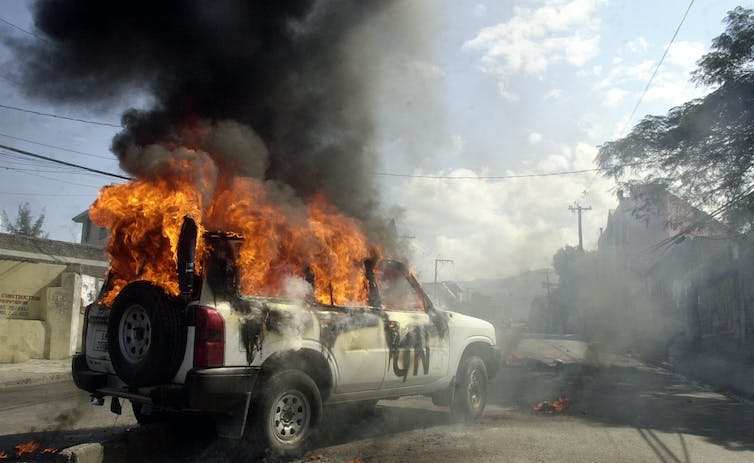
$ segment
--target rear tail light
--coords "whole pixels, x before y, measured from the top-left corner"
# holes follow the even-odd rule
[[[207,307],[200,306],[196,307],[195,330],[194,353],[194,367],[214,367],[223,366],[224,362],[224,323],[221,314],[213,309]]]

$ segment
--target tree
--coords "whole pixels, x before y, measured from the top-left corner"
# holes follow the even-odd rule
[[[622,189],[642,184],[658,184],[695,206],[710,212],[711,216],[725,221],[735,229],[742,232],[751,232],[754,227],[754,11],[737,6],[724,20],[727,25],[726,31],[712,41],[712,50],[698,61],[692,79],[697,84],[715,88],[708,96],[693,100],[670,110],[666,116],[645,116],[625,138],[609,142],[600,147],[597,160],[608,176],[614,177]]]
[[[16,220],[12,223],[4,209],[2,212],[3,226],[9,233],[36,238],[48,238],[48,233],[43,231],[43,225],[45,216],[43,211],[35,220],[28,202],[19,205]]]

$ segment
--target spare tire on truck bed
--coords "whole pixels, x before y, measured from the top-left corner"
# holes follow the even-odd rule
[[[168,383],[175,375],[182,361],[186,344],[186,324],[183,304],[178,298],[170,296],[161,288],[149,282],[139,281],[128,285],[119,293],[112,306],[108,324],[108,351],[113,368],[120,378],[130,386],[140,387]]]

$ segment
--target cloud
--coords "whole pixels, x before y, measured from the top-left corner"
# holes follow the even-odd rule
[[[541,134],[537,132],[532,132],[528,135],[527,139],[530,144],[534,145],[539,144],[542,140],[543,138]]]
[[[556,88],[549,90],[544,96],[545,101],[546,100],[558,100],[562,98],[564,93],[562,89],[558,88]]]
[[[707,49],[701,42],[677,41],[670,46],[666,57],[656,74],[643,100],[644,103],[657,103],[663,108],[668,108],[707,94],[708,89],[697,87],[689,81],[691,72],[696,68],[696,63]],[[638,55],[638,59],[628,59],[618,56],[613,59],[613,66],[605,76],[596,83],[595,88],[603,93],[603,103],[609,107],[616,107],[625,102],[630,95],[639,96],[657,68],[657,58],[648,59],[645,53],[637,53],[641,47],[649,47],[645,40],[637,39],[628,43],[626,48]],[[648,108],[643,106],[639,110]]]
[[[553,62],[564,62],[577,67],[581,67],[597,55],[600,37],[597,32],[599,21],[594,15],[601,0],[547,0],[544,5],[536,9],[514,7],[514,16],[508,21],[492,26],[484,28],[473,38],[464,43],[463,49],[469,52],[482,52],[479,66],[482,71],[497,76],[501,95],[510,99],[511,92],[508,88],[508,78],[512,75],[520,72],[541,78]]]
[[[474,16],[481,17],[485,16],[487,13],[487,7],[485,4],[481,3],[476,3],[472,9],[472,13]]]
[[[605,226],[608,209],[614,206],[611,181],[593,173],[501,180],[479,178],[491,173],[466,169],[417,173],[426,174],[473,177],[465,180],[413,178],[393,181],[388,191],[406,211],[398,224],[402,233],[412,235],[415,252],[412,263],[424,280],[431,280],[435,257],[454,259],[454,265],[443,267],[441,279],[464,279],[505,277],[529,270],[550,266],[553,254],[564,245],[576,245],[578,241],[577,222],[567,207],[577,201],[594,209],[584,215],[584,235],[586,248],[595,248],[600,228]],[[508,175],[594,168],[595,146],[584,142],[563,146],[530,169],[498,173]]]
[[[605,106],[610,107],[615,107],[622,103],[631,92],[625,90],[617,87],[612,87],[614,88],[610,88],[604,92],[604,97],[603,102]]]
[[[649,43],[645,38],[640,36],[635,39],[631,40],[626,43],[626,50],[632,53],[637,54],[642,54],[646,53],[649,47]]]

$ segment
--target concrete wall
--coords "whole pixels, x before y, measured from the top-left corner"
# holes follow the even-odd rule
[[[62,359],[68,357],[79,348],[83,324],[83,309],[95,299],[107,268],[102,250],[70,243],[36,239],[0,233],[0,363],[17,362],[32,358]]]
[[[45,289],[45,302],[42,313],[46,329],[49,334],[46,339],[45,346],[45,358],[52,359],[62,359],[71,355],[71,345],[75,343],[79,325],[81,282],[81,275],[64,271],[61,275],[59,286],[50,286]]]
[[[82,296],[82,276],[77,273],[65,271],[67,266],[52,264],[0,261],[0,271],[3,277],[0,283],[0,351],[0,362],[29,358],[63,359],[69,356],[78,348],[81,329],[81,320],[82,302],[86,302]]]
[[[42,308],[44,304],[44,289],[58,280],[60,276],[66,269],[66,264],[56,264],[21,262],[9,260],[0,260],[0,317],[31,320],[40,320]]]
[[[45,357],[45,351],[46,329],[43,322],[39,320],[22,320],[16,319],[0,318],[0,363],[13,363],[22,362],[31,358],[41,359]]]

